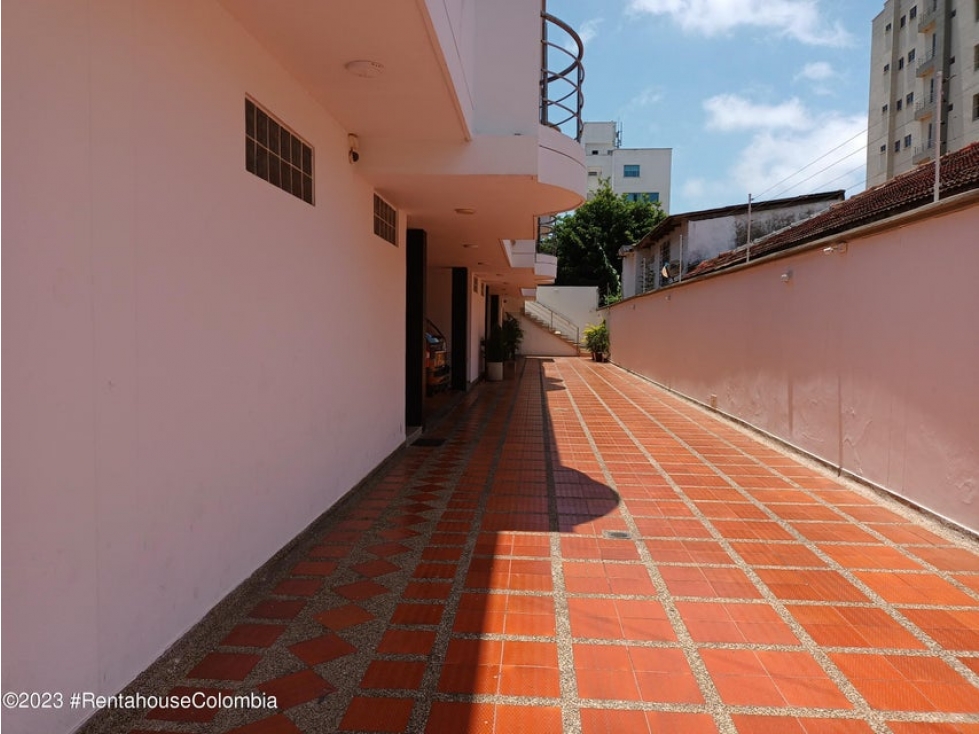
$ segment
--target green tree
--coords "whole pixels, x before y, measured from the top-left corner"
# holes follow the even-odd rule
[[[625,195],[615,195],[608,180],[603,180],[596,194],[572,213],[559,218],[555,224],[551,239],[558,261],[557,285],[597,285],[603,301],[621,294],[621,259],[617,256],[620,248],[638,241],[666,216],[658,202],[650,202],[646,196],[637,201],[629,201]]]

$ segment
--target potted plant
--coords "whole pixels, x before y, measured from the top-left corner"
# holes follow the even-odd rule
[[[499,381],[503,379],[503,366],[506,356],[506,345],[502,328],[495,324],[491,327],[489,335],[485,341],[486,375],[488,381]]]
[[[508,314],[505,318],[503,323],[502,330],[505,352],[505,361],[514,361],[518,350],[522,341],[524,333],[518,319]]]
[[[584,338],[586,349],[592,353],[592,360],[600,362],[605,362],[610,346],[610,341],[608,328],[605,320],[599,325],[590,325],[585,328],[584,333]]]

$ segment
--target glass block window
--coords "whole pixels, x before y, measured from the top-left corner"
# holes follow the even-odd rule
[[[374,194],[374,234],[391,243],[397,245],[397,211],[380,197]]]
[[[311,205],[314,205],[313,174],[313,150],[311,146],[280,121],[250,99],[245,99],[246,170],[264,180]]]

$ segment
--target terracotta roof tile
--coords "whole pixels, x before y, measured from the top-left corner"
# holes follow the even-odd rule
[[[847,231],[856,227],[925,205],[933,200],[934,166],[926,164],[832,206],[813,216],[752,243],[751,254],[754,259],[825,237]],[[979,188],[979,142],[944,156],[941,160],[941,197],[945,197]],[[689,273],[688,277],[716,271],[746,261],[744,248],[726,252],[702,262]]]

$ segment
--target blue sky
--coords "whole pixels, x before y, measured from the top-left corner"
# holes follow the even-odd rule
[[[745,202],[749,193],[761,200],[846,188],[848,197],[864,189],[871,20],[883,7],[883,0],[548,0],[548,11],[572,25],[585,40],[585,120],[622,122],[623,147],[668,147],[673,149],[671,214]]]

